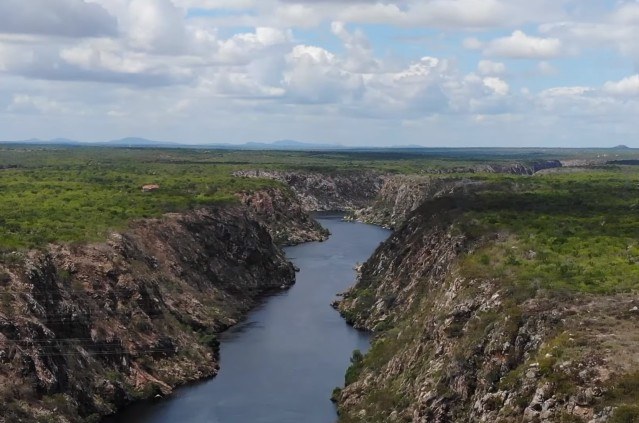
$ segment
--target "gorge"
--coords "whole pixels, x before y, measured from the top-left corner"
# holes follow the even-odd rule
[[[285,292],[271,299],[274,306],[297,291],[285,291],[293,284],[295,269],[278,246],[325,240],[328,235],[308,213],[313,210],[346,209],[349,218],[395,229],[362,267],[356,283],[336,306],[350,324],[374,333],[370,353],[355,357],[346,375],[346,387],[333,393],[342,422],[555,421],[608,422],[631,414],[639,351],[634,324],[639,300],[631,290],[582,287],[578,290],[550,285],[558,278],[521,273],[530,266],[554,273],[554,260],[535,237],[550,229],[566,231],[565,240],[548,248],[588,236],[563,223],[528,233],[525,224],[538,223],[536,214],[527,214],[522,223],[517,217],[531,210],[541,215],[561,216],[560,211],[584,209],[570,219],[601,215],[613,203],[576,203],[573,195],[583,184],[570,173],[529,176],[544,168],[561,169],[554,160],[545,164],[482,169],[516,176],[475,178],[472,173],[431,175],[397,175],[380,172],[315,172],[241,171],[236,177],[272,178],[289,186],[239,193],[235,204],[142,220],[125,233],[113,233],[106,244],[53,245],[2,265],[4,287],[11,296],[1,317],[3,421],[95,421],[137,400],[169,395],[178,386],[219,373],[219,333],[237,324],[268,294]],[[586,181],[595,194],[626,198],[626,185],[619,183],[598,186]],[[577,278],[591,270],[576,271],[556,265],[557,276]],[[307,244],[297,248],[322,248],[332,241]],[[551,184],[557,197],[550,202],[545,186]],[[321,299],[326,306],[342,284]],[[620,350],[628,358],[622,362],[613,359]]]

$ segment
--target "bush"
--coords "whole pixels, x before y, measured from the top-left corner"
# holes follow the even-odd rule
[[[345,386],[349,385],[356,381],[360,374],[363,367],[364,357],[360,350],[354,350],[351,357],[350,362],[351,363],[346,373],[345,378]]]
[[[609,423],[635,423],[639,422],[639,406],[622,406],[616,409]]]

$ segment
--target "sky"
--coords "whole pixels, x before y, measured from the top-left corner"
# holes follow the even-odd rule
[[[606,147],[621,144],[639,147],[639,0],[81,0],[0,0],[0,140],[68,138],[94,142],[131,136],[185,143],[224,143],[265,142],[284,139],[358,146],[419,145],[437,147],[503,146],[508,147]]]

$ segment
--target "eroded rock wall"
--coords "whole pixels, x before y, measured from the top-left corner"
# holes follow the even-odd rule
[[[271,179],[282,182],[289,186],[301,202],[305,211],[343,211],[360,209],[371,204],[376,197],[385,180],[380,173],[367,171],[363,172],[307,172],[259,170],[236,171],[235,176],[240,177]]]
[[[0,421],[4,423],[23,421],[70,422],[94,421],[134,400],[168,394],[175,386],[214,375],[217,371],[217,333],[234,324],[266,294],[288,288],[295,280],[294,268],[274,241],[272,233],[282,244],[322,238],[326,235],[292,198],[282,203],[287,194],[273,190],[243,195],[241,205],[215,207],[136,222],[125,233],[112,233],[106,243],[86,245],[51,245],[46,250],[8,254],[0,268]]]
[[[342,422],[429,422],[609,422],[614,411],[609,402],[610,394],[622,379],[621,386],[634,386],[639,352],[633,341],[636,331],[632,330],[639,308],[637,295],[586,296],[551,293],[531,293],[499,280],[481,278],[463,267],[463,257],[488,240],[464,234],[463,195],[434,198],[419,206],[362,267],[357,283],[337,306],[347,320],[356,326],[377,333],[372,348],[364,358],[354,355],[353,363],[346,376],[346,388],[335,393]],[[623,350],[624,361],[614,357]]]

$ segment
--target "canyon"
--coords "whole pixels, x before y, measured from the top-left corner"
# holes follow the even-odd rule
[[[218,334],[235,324],[265,296],[289,288],[295,281],[295,268],[285,257],[280,246],[325,240],[328,234],[308,213],[319,210],[343,210],[350,218],[394,229],[394,233],[359,270],[358,281],[335,306],[350,324],[374,333],[373,349],[364,356],[354,355],[344,388],[334,394],[342,422],[555,421],[613,422],[615,406],[606,399],[619,383],[631,384],[639,360],[635,324],[639,299],[633,294],[556,296],[546,293],[521,293],[495,279],[466,274],[462,258],[496,238],[477,237],[465,230],[465,204],[490,184],[458,175],[398,175],[372,171],[314,172],[252,170],[236,172],[237,177],[274,179],[283,186],[238,194],[236,203],[135,221],[126,232],[112,233],[106,242],[91,244],[51,244],[46,249],[7,254],[0,269],[3,296],[0,317],[0,392],[1,422],[35,421],[52,422],[97,421],[132,402],[169,394],[179,385],[213,376],[218,372]],[[481,172],[531,176],[542,170],[562,168],[559,161],[465,168],[464,173]],[[627,359],[621,362],[613,357],[621,349]]]

